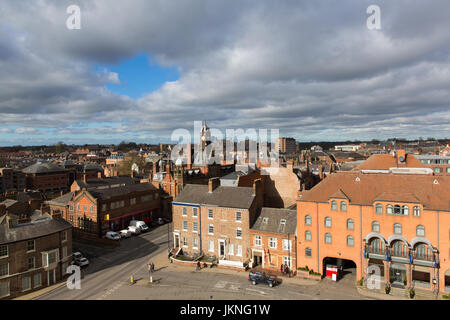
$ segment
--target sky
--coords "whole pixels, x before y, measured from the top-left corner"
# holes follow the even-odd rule
[[[169,143],[175,129],[186,129],[193,133],[194,121],[206,120],[209,127],[220,129],[280,129],[280,135],[293,137],[300,141],[332,141],[386,139],[391,137],[415,139],[421,137],[450,138],[450,7],[447,0],[343,0],[287,1],[132,0],[128,1],[108,0],[2,0],[0,11],[0,146],[53,144],[62,141],[67,144],[136,142],[141,143]],[[66,27],[68,5],[79,5],[81,16],[80,30],[71,30]],[[367,7],[373,4],[380,6],[380,31],[367,28]]]

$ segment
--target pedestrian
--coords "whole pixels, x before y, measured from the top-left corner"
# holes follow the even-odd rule
[[[151,266],[151,271],[153,274],[154,270],[154,265],[152,261]]]
[[[197,261],[197,271],[201,269],[201,266],[200,261]]]
[[[284,271],[284,264],[281,264],[280,272],[283,273]]]

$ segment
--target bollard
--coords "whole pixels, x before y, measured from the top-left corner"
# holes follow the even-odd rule
[[[153,280],[151,275],[150,278],[149,282],[152,283],[153,283]]]
[[[134,279],[132,275],[130,278],[130,283],[133,284],[134,284]]]

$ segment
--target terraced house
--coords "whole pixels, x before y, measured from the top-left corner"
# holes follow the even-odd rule
[[[10,221],[4,220],[4,224],[0,222],[0,299],[11,299],[52,285],[63,279],[66,274],[66,270],[72,258],[72,226],[67,222],[62,219],[54,219],[46,218],[23,224],[15,224]]]
[[[249,229],[256,219],[258,211],[262,206],[263,202],[261,180],[256,180],[252,187],[232,187],[220,186],[220,178],[211,178],[208,185],[186,185],[173,202],[173,227],[174,247],[181,249],[186,256],[194,257],[202,255],[216,257],[219,266],[235,268],[243,268],[249,264],[251,259],[250,240]]]
[[[417,168],[393,168],[389,170],[367,170],[334,173],[309,191],[302,192],[297,204],[297,224],[298,244],[297,257],[299,266],[308,266],[324,273],[327,264],[341,264],[356,267],[356,279],[368,279],[370,273],[379,273],[382,282],[404,288],[422,289],[437,292],[450,292],[450,180],[448,176],[433,176],[429,169]]]

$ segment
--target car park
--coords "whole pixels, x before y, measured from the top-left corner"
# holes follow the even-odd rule
[[[73,254],[73,259],[72,264],[73,264],[77,265],[81,267],[89,265],[89,260],[83,256],[80,252],[76,252],[74,253]]]
[[[107,239],[114,240],[120,240],[120,237],[118,233],[113,231],[108,231],[105,236]]]
[[[253,285],[255,285],[259,283],[264,283],[268,285],[270,287],[272,287],[278,284],[279,284],[279,280],[274,276],[267,275],[263,273],[259,272],[250,272],[249,275],[248,280],[252,282]]]

